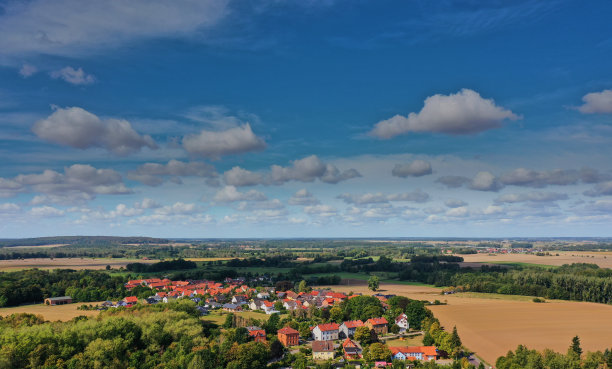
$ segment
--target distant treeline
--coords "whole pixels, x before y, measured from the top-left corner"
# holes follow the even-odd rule
[[[42,303],[45,298],[69,295],[76,302],[91,302],[124,297],[127,292],[124,287],[126,280],[122,277],[112,277],[104,271],[86,270],[77,271],[66,269],[50,271],[31,269],[22,271],[0,273],[0,306],[13,306],[30,303]]]
[[[174,260],[168,261],[163,261],[155,263],[150,264],[142,263],[131,263],[126,265],[126,269],[129,271],[139,273],[144,273],[161,272],[173,270],[178,270],[193,269],[197,268],[197,264],[195,262],[182,259],[178,259]]]
[[[612,269],[602,269],[593,264],[573,264],[551,269],[546,269],[538,267],[531,267],[518,270],[512,270],[464,273],[457,273],[451,280],[451,284],[470,291],[520,295],[538,296],[553,299],[560,299],[604,303],[608,304],[612,303]]]
[[[102,236],[60,236],[56,237],[45,237],[35,238],[13,239],[0,239],[0,247],[29,246],[36,246],[58,244],[62,244],[99,245],[124,244],[165,244],[169,243],[169,240],[146,237],[124,237]]]

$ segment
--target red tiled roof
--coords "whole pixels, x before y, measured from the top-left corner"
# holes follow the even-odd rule
[[[395,355],[400,352],[404,354],[411,354],[419,352],[426,356],[437,356],[437,351],[435,346],[407,346],[405,347],[389,347],[389,351],[390,350],[394,356]]]
[[[321,332],[322,331],[331,331],[336,330],[336,332],[339,328],[339,325],[336,323],[327,323],[325,324],[319,324],[318,326]]]
[[[313,341],[312,346],[312,351],[315,352],[330,352],[334,351],[334,346],[333,341]]]
[[[300,333],[296,330],[290,327],[285,327],[279,330],[278,329],[278,333],[285,334],[285,335],[294,334],[298,334]]]
[[[346,321],[342,323],[348,328],[354,328],[359,327],[364,325],[363,321],[359,320],[356,320],[352,321]]]
[[[139,299],[135,296],[128,296],[130,297],[125,297],[124,300],[126,303],[136,303],[138,300]]]
[[[369,319],[368,320],[367,322],[371,323],[373,325],[377,325],[388,324],[388,321],[383,317],[379,318],[375,318]]]

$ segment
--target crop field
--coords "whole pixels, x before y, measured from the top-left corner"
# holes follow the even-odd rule
[[[0,260],[0,271],[15,271],[34,268],[43,269],[104,269],[109,264],[113,269],[124,267],[129,263],[139,262],[140,263],[153,263],[158,261],[156,260],[126,259],[116,258],[36,258],[32,259],[12,260]]]
[[[96,310],[91,310],[82,311],[76,309],[83,303],[74,303],[72,304],[54,306],[48,306],[43,304],[25,305],[13,307],[0,308],[0,316],[5,316],[17,313],[29,313],[43,316],[46,320],[55,321],[59,320],[62,321],[68,321],[77,316],[96,316],[100,312]],[[93,302],[91,303],[85,303],[95,305],[101,302]]]
[[[534,254],[476,254],[458,255],[464,258],[464,262],[495,263],[520,264],[534,264],[560,266],[565,264],[580,263],[587,263],[596,264],[603,268],[612,268],[612,252],[588,252],[572,251],[568,252],[560,251],[551,251],[552,256],[538,256]]]
[[[609,347],[612,340],[612,331],[608,322],[612,322],[612,306],[593,303],[549,300],[545,303],[533,303],[530,297],[489,294],[469,293],[450,295],[440,295],[440,290],[432,287],[389,284],[381,284],[381,290],[385,293],[402,295],[415,299],[432,301],[436,299],[449,304],[445,305],[429,306],[434,314],[449,331],[456,325],[464,345],[492,364],[500,356],[522,344],[531,348],[540,349],[548,348],[565,353],[574,335],[580,336],[583,350],[588,351],[603,350]],[[366,286],[328,286],[334,290],[346,292],[350,291],[371,294]]]

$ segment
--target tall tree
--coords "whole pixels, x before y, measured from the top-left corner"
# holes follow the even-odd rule
[[[377,291],[379,288],[379,278],[376,276],[371,276],[368,280],[368,288],[373,291]]]

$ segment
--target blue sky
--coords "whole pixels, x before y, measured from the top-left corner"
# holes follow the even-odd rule
[[[114,1],[0,1],[0,237],[84,234],[139,235],[174,237],[436,237],[612,236],[612,23],[612,5],[606,1],[420,1],[231,1]]]

